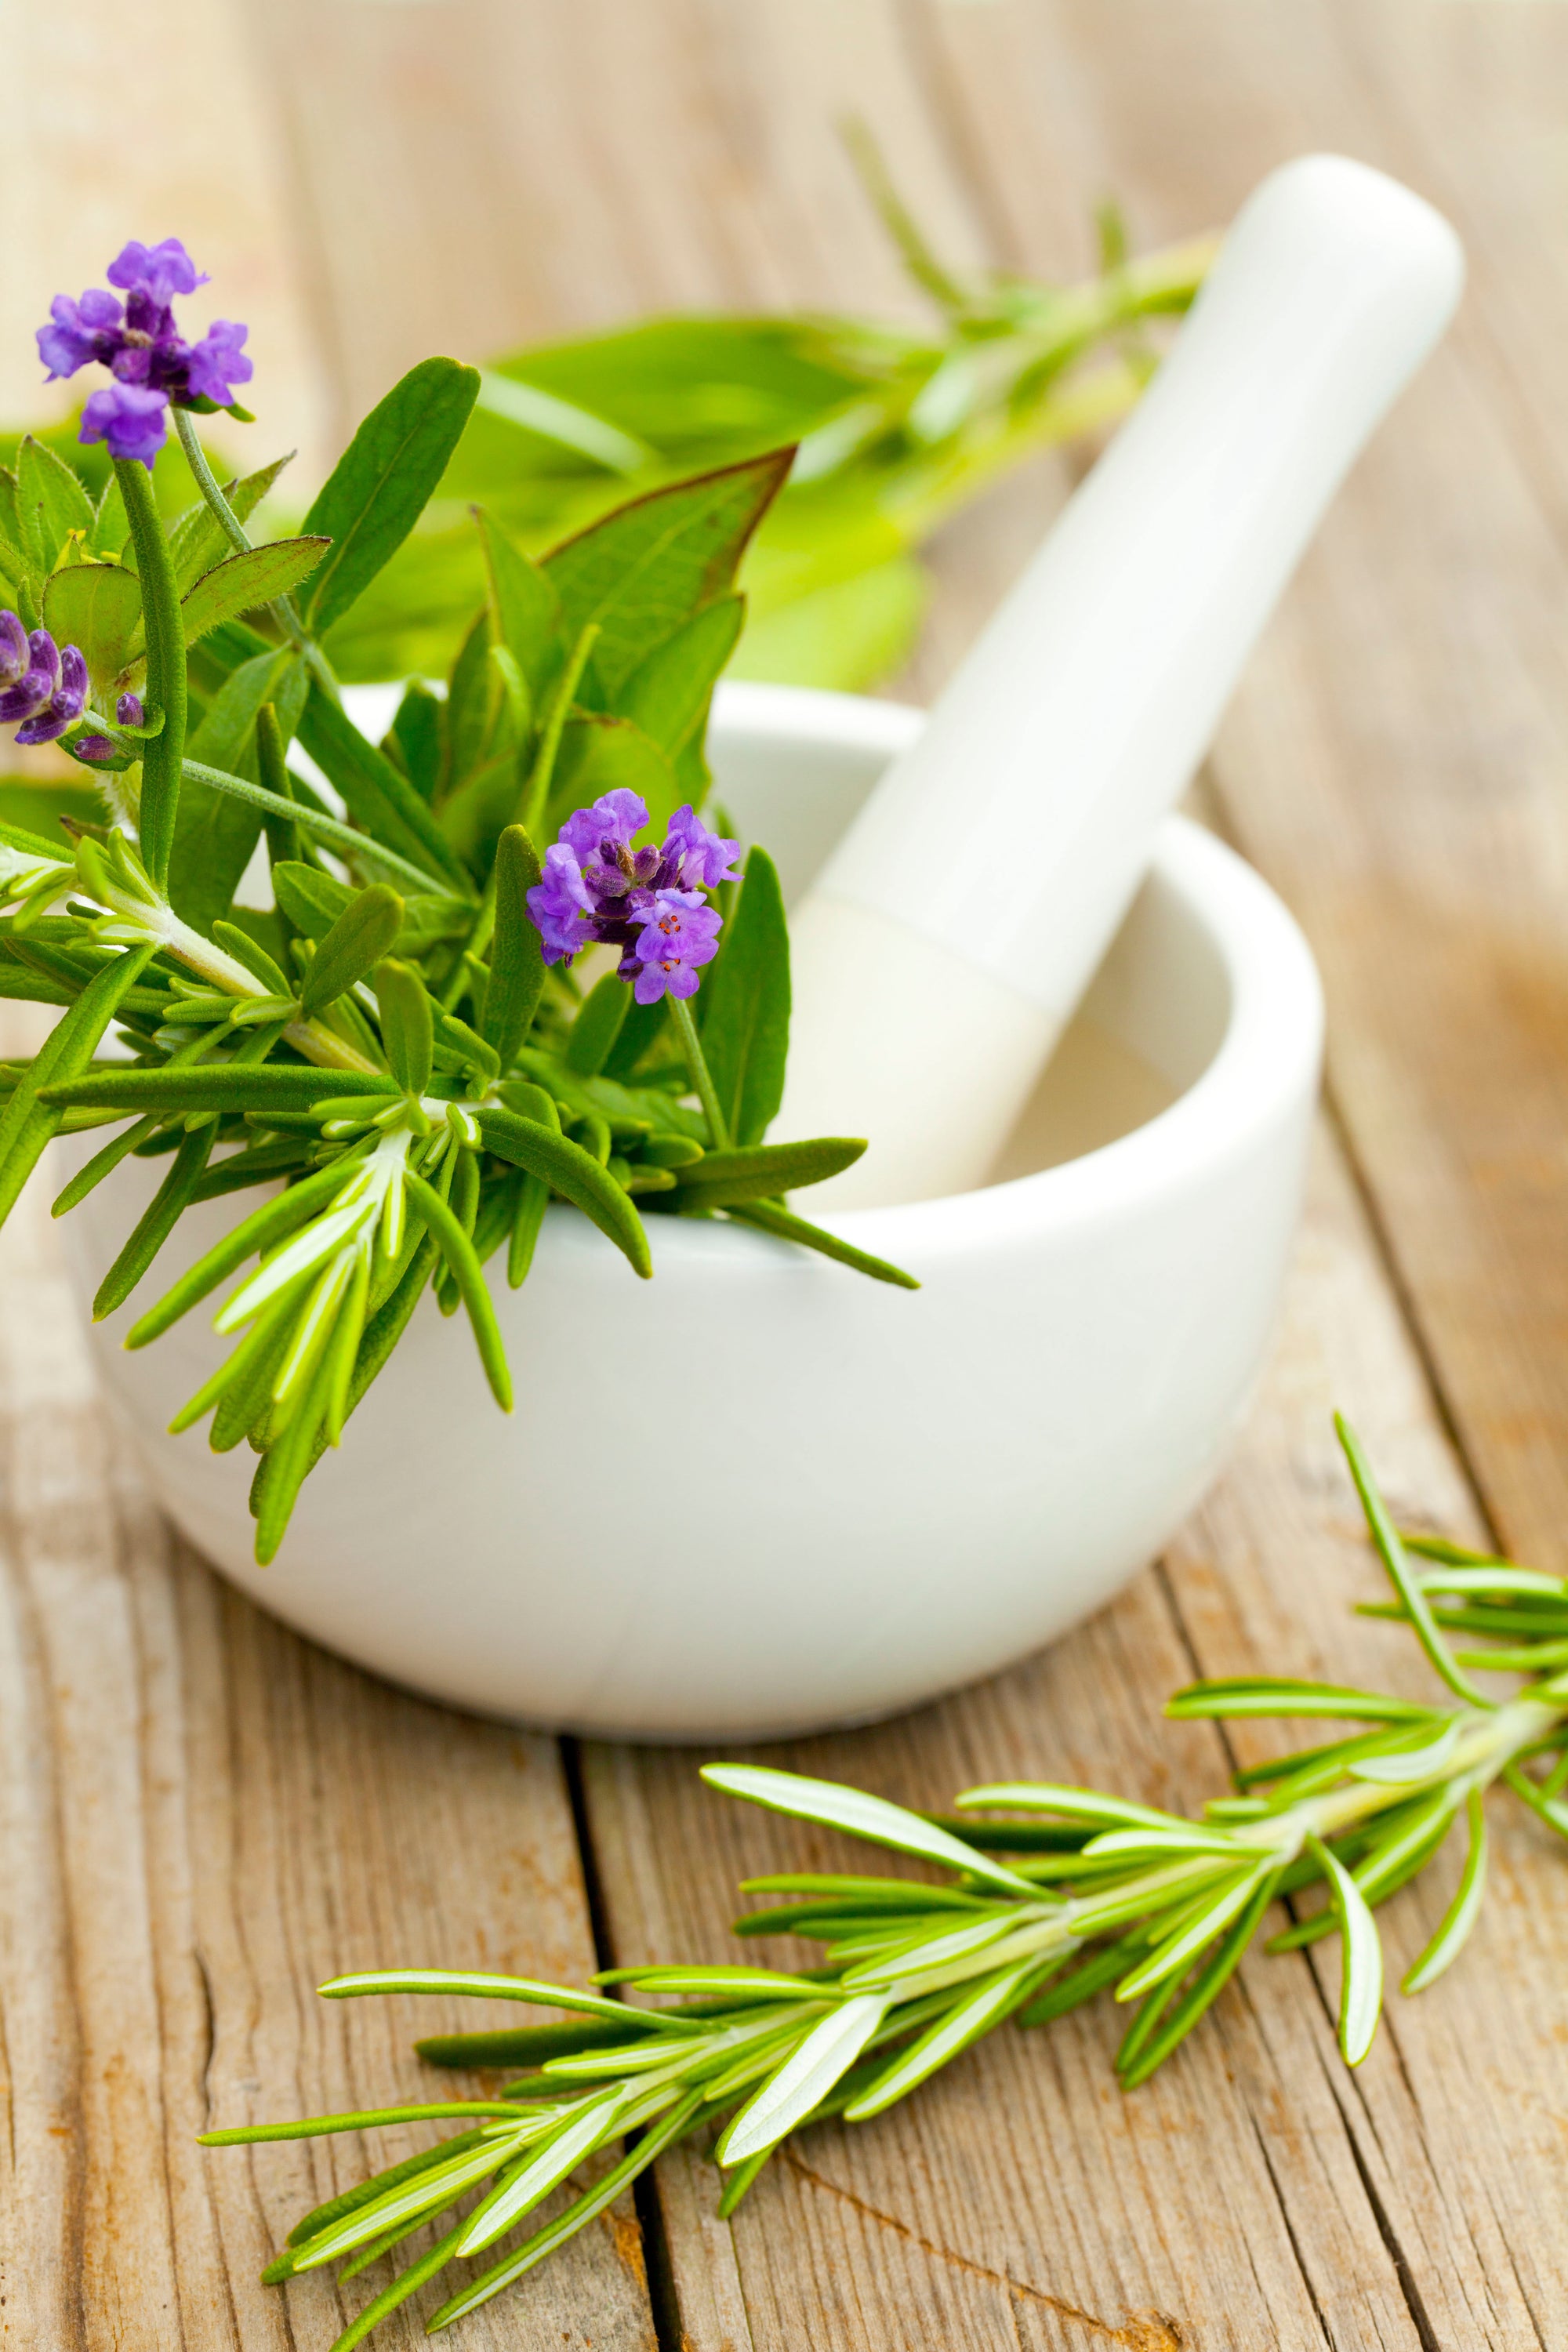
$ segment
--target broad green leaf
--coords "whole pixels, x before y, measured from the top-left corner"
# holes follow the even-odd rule
[[[323,537],[301,537],[268,542],[245,553],[236,552],[202,575],[183,597],[181,610],[186,642],[194,643],[221,623],[267,604],[295,588],[315,570],[331,543]]]
[[[726,1208],[731,1204],[774,1198],[794,1188],[826,1181],[855,1163],[867,1149],[863,1139],[820,1138],[798,1142],[707,1151],[700,1161],[675,1171],[681,1208]]]
[[[581,1076],[592,1077],[599,1075],[618,1036],[633,1000],[631,988],[614,972],[605,975],[593,988],[578,1013],[565,1041],[564,1058],[569,1068]]]
[[[427,803],[386,756],[360,732],[340,704],[314,679],[298,730],[300,742],[342,796],[352,815],[376,839],[465,892],[469,887],[467,873],[446,839]]]
[[[189,589],[196,580],[221,562],[230,551],[230,541],[204,499],[190,509],[170,533],[171,556],[181,590]],[[231,510],[240,524],[246,522],[292,459],[291,452],[226,487],[225,494]],[[97,531],[106,527],[102,517],[95,529],[95,552]],[[122,530],[119,544],[123,544],[125,533]]]
[[[781,2140],[816,2106],[854,2062],[882,2024],[889,1997],[863,1994],[845,2001],[820,2022],[729,2126],[714,2152],[716,2161],[726,2168],[744,2161]]]
[[[729,674],[742,678],[813,686],[832,690],[857,692],[874,687],[900,669],[913,649],[931,598],[931,579],[923,564],[912,554],[878,554],[863,568],[799,593],[779,595],[766,609],[752,609]]]
[[[1037,1898],[1041,1890],[979,1851],[903,1808],[859,1790],[768,1768],[712,1763],[700,1768],[703,1780],[727,1793],[795,1817],[816,1821],[850,1834],[966,1873],[1008,1891]]]
[[[170,866],[169,895],[176,912],[204,933],[227,910],[260,834],[263,819],[259,808],[188,779],[178,803]],[[298,723],[309,687],[308,668],[292,649],[285,646],[257,656],[236,670],[215,696],[189,742],[189,758],[209,767],[254,779],[258,772],[254,731],[262,705],[271,703],[285,742]]]
[[[94,511],[94,521],[88,543],[89,554],[97,558],[120,557],[126,547],[130,534],[129,520],[117,479],[110,471],[99,497]]]
[[[600,698],[613,698],[633,672],[688,616],[730,592],[746,543],[787,474],[793,452],[785,448],[652,493],[618,510],[551,552],[544,568],[561,600],[565,635],[573,640],[589,622],[600,626],[590,666]]]
[[[1380,1937],[1371,1909],[1348,1871],[1319,1839],[1310,1838],[1309,1846],[1327,1879],[1331,1900],[1340,1923],[1342,1966],[1338,2038],[1346,2063],[1353,2066],[1363,2061],[1374,2038],[1382,2003],[1384,1968]]]
[[[437,488],[471,411],[479,385],[479,372],[445,358],[431,358],[413,368],[366,417],[306,517],[304,532],[324,534],[333,542],[302,604],[302,618],[318,635],[349,609],[407,536]]]
[[[515,545],[498,521],[480,508],[475,509],[475,518],[483,548],[489,589],[489,602],[496,641],[508,646],[520,665],[537,707],[563,659],[560,599],[545,571]]]
[[[393,1075],[405,1094],[416,1097],[423,1096],[430,1081],[434,1042],[434,1027],[430,997],[418,972],[410,966],[388,958],[376,967],[374,982],[384,1047]]]
[[[569,719],[563,730],[543,831],[552,839],[573,811],[616,789],[627,789],[643,799],[648,809],[647,835],[659,841],[682,797],[682,786],[668,756],[630,719],[596,713]]]
[[[63,856],[67,849],[66,837],[60,828],[60,820],[68,816],[79,824],[101,823],[104,807],[96,787],[84,782],[40,781],[19,777],[0,777],[0,826],[16,827],[37,840],[38,853]]]
[[[734,595],[719,598],[697,613],[648,654],[626,680],[616,700],[617,712],[637,724],[673,759],[695,737],[705,731],[713,688],[734,651],[744,614],[744,599]]]
[[[43,622],[58,645],[74,644],[86,658],[95,698],[108,697],[112,682],[124,667],[142,615],[139,580],[121,565],[89,562],[68,566],[53,573],[46,585],[43,602]]]
[[[743,882],[723,936],[721,954],[702,991],[700,1006],[701,1043],[731,1135],[741,1146],[760,1143],[782,1100],[788,1045],[791,991],[787,924],[777,871],[767,853],[754,846],[748,856]]]
[[[581,1209],[622,1250],[637,1273],[649,1278],[653,1273],[646,1233],[633,1202],[594,1158],[571,1140],[542,1124],[509,1111],[487,1107],[477,1115],[488,1149],[537,1176]]]
[[[442,707],[440,701],[422,681],[416,679],[405,688],[390,735],[407,778],[422,800],[433,804],[439,784],[442,751]]]
[[[84,543],[92,531],[95,518],[93,505],[79,476],[59,456],[31,434],[21,441],[16,466],[18,515],[35,519],[46,571],[53,566],[71,531],[81,532]]]
[[[439,891],[441,886],[428,869],[422,869],[371,835],[321,813],[301,796],[288,799],[234,773],[187,759],[184,766],[186,782],[206,785],[258,808],[263,815],[297,827],[326,844],[350,864],[373,863],[395,878],[400,888],[420,897]]]
[[[300,990],[300,1002],[306,1015],[315,1014],[361,980],[388,953],[402,926],[403,904],[399,896],[386,886],[376,884],[356,893],[317,947]]]
[[[480,767],[496,748],[496,737],[502,712],[503,698],[501,677],[489,659],[492,646],[489,613],[481,607],[452,666],[443,715],[445,754],[440,798],[445,800]]]

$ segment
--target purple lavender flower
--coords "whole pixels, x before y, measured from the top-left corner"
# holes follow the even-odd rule
[[[141,727],[144,722],[144,708],[141,697],[131,691],[125,691],[119,696],[116,707],[116,719],[121,727]]]
[[[92,394],[84,405],[79,438],[85,444],[104,440],[113,458],[139,461],[151,467],[166,437],[167,394],[135,384],[117,382]]]
[[[186,362],[186,383],[190,394],[225,406],[232,404],[234,398],[233,385],[249,382],[254,373],[252,362],[240,349],[247,338],[248,329],[242,323],[220,320],[215,321],[200,342],[190,347]]]
[[[583,948],[602,943],[620,948],[619,977],[633,984],[638,1003],[653,1003],[667,994],[688,998],[699,985],[699,970],[714,958],[722,918],[705,902],[704,890],[731,879],[740,845],[710,832],[689,804],[675,813],[661,847],[633,847],[636,834],[648,822],[647,805],[632,792],[620,788],[572,814],[545,856],[541,882],[526,895],[547,964],[567,961]]]
[[[737,878],[733,864],[740,853],[740,842],[718,835],[705,825],[689,804],[684,804],[671,818],[662,856],[678,866],[681,887],[688,888],[710,888]]]
[[[21,722],[15,740],[26,747],[57,740],[82,715],[89,682],[85,658],[74,645],[58,648],[49,632],[40,629],[27,635],[15,612],[0,611],[0,724]]]
[[[205,273],[198,273],[182,241],[169,237],[152,249],[136,239],[127,243],[106,271],[111,284],[133,294],[141,294],[163,309],[167,307],[175,294],[189,295],[209,280]]]
[[[50,323],[36,332],[39,352],[50,371],[45,381],[64,379],[92,361],[109,364],[120,348],[123,307],[116,298],[100,289],[88,289],[78,303],[63,294],[53,299]]]
[[[38,348],[52,382],[95,362],[108,367],[116,382],[85,404],[82,441],[106,440],[112,457],[152,465],[165,438],[164,412],[169,404],[190,406],[207,400],[219,406],[233,406],[235,386],[250,381],[254,367],[242,350],[248,331],[241,323],[218,320],[194,346],[180,337],[172,301],[206,283],[180,241],[170,237],[154,247],[131,241],[109,267],[108,278],[126,296],[123,303],[103,289],[89,289],[78,302],[62,294],[52,302],[50,322],[37,332]]]
[[[70,748],[75,756],[79,760],[89,762],[104,761],[117,756],[116,747],[108,737],[99,734],[91,734],[79,737]]]
[[[717,935],[723,919],[707,904],[700,892],[664,888],[654,894],[654,907],[634,946],[639,964],[633,985],[637,1003],[647,1005],[658,1002],[666,992],[681,999],[691,997],[699,984],[699,968],[713,960],[718,951]],[[620,970],[626,977],[626,958]]]

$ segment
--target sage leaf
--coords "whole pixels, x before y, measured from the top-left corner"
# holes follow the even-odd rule
[[[783,897],[776,868],[765,851],[753,846],[748,856],[743,882],[724,933],[721,953],[702,992],[700,1034],[703,1050],[731,1132],[738,1145],[760,1144],[782,1101],[788,1045],[791,992],[788,935]]]
[[[537,707],[563,658],[561,599],[544,569],[516,546],[494,517],[480,507],[473,510],[484,552],[495,638],[515,656]]]
[[[656,491],[622,508],[552,551],[543,567],[561,601],[565,634],[573,639],[589,623],[599,626],[590,665],[599,696],[612,696],[671,631],[671,623],[728,593],[748,541],[788,474],[794,451],[783,449]]]
[[[95,697],[102,697],[125,666],[142,619],[141,586],[135,575],[119,563],[86,562],[58,570],[47,582],[43,595],[43,624],[59,645],[75,644],[86,660]]]
[[[648,654],[625,682],[616,700],[618,712],[640,727],[671,759],[705,729],[714,686],[733,654],[744,621],[744,599],[731,594],[702,607]]]
[[[71,533],[80,533],[84,541],[91,535],[95,519],[93,505],[79,476],[54,450],[29,434],[20,442],[16,467],[18,518],[27,517],[40,553],[39,570],[51,571]]]
[[[331,542],[321,536],[308,536],[269,542],[229,556],[202,575],[182,598],[182,614],[187,644],[195,642],[220,624],[268,604],[295,588],[316,569]]]
[[[298,730],[300,743],[342,795],[352,815],[374,837],[465,893],[469,887],[468,873],[450,847],[429,806],[391,761],[359,731],[340,704],[314,680]]]
[[[204,499],[190,509],[170,532],[171,559],[181,590],[186,590],[224,559],[231,545],[217,520]],[[232,514],[243,524],[260,503],[293,458],[291,452],[226,487],[224,492]],[[104,505],[95,524],[93,547],[98,553],[100,534],[113,530],[113,520]],[[116,545],[122,545],[127,532],[121,528]]]
[[[431,358],[411,369],[366,417],[310,508],[302,529],[307,535],[323,534],[333,542],[301,605],[301,620],[319,636],[347,611],[406,538],[437,488],[472,409],[479,381],[478,371],[445,358]]]

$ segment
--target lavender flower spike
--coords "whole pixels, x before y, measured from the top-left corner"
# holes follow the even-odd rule
[[[623,977],[629,977],[628,964],[635,968],[634,994],[638,1004],[655,1003],[668,992],[678,999],[689,998],[699,986],[699,968],[713,960],[718,951],[717,935],[723,919],[704,902],[700,893],[665,888],[656,893],[653,913],[620,967]]]
[[[30,746],[56,740],[81,717],[87,699],[89,680],[85,658],[74,645],[59,649],[48,632],[41,629],[27,635],[15,612],[0,611],[0,724],[21,722],[15,740],[20,745]]]
[[[112,458],[142,462],[150,468],[166,439],[167,394],[132,383],[117,383],[93,393],[84,406],[79,438],[84,443],[105,440]]]
[[[705,825],[689,804],[684,804],[671,818],[662,854],[664,861],[677,866],[681,886],[687,888],[712,888],[736,878],[734,862],[740,853],[740,842],[719,835]]]
[[[84,442],[105,441],[113,458],[152,466],[165,440],[167,406],[235,405],[235,386],[250,381],[254,366],[243,350],[248,330],[239,322],[218,320],[195,345],[182,338],[174,317],[173,299],[207,282],[178,239],[169,238],[153,247],[132,240],[116,257],[106,273],[125,301],[102,289],[89,289],[78,302],[64,295],[54,298],[49,323],[37,331],[38,349],[53,381],[94,362],[108,367],[114,382],[92,394],[85,405],[80,437]]]

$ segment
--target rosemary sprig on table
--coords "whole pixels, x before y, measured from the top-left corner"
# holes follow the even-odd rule
[[[1168,1702],[1173,1718],[1307,1717],[1371,1727],[1237,1772],[1233,1795],[1211,1801],[1195,1822],[1123,1798],[1050,1783],[1009,1781],[963,1791],[954,1817],[924,1817],[857,1790],[757,1766],[712,1764],[702,1777],[721,1790],[914,1857],[943,1874],[941,1881],[802,1872],[749,1879],[743,1891],[769,1899],[735,1922],[739,1936],[795,1936],[824,1946],[825,1961],[795,1973],[734,1965],[610,1969],[595,1979],[664,2007],[514,1978],[420,1968],[341,1977],[320,1988],[327,1998],[437,1991],[557,2008],[569,2022],[445,2037],[418,2045],[436,2065],[524,2070],[495,2095],[218,2130],[204,2137],[215,2147],[448,2118],[464,2128],[306,2213],[263,2276],[274,2284],[330,2264],[353,2277],[477,2191],[477,2202],[365,2305],[332,2347],[346,2352],[454,2258],[492,2257],[433,2311],[426,2326],[438,2332],[535,2268],[680,2137],[706,2131],[726,2179],[719,2210],[728,2216],[789,2134],[830,2116],[858,2123],[879,2116],[1006,2019],[1041,2026],[1107,1990],[1134,2009],[1115,2064],[1130,2091],[1163,2063],[1214,2003],[1277,1902],[1289,1914],[1266,1948],[1275,1953],[1337,1934],[1342,1953],[1338,2041],[1352,2066],[1371,2049],[1384,1998],[1384,1965],[1373,1909],[1426,1867],[1462,1821],[1468,1847],[1458,1885],[1436,1934],[1402,1982],[1414,1994],[1453,1963],[1476,1922],[1486,1885],[1486,1791],[1500,1780],[1551,1829],[1568,1833],[1568,1581],[1394,1528],[1352,1432],[1341,1437],[1394,1597],[1375,1611],[1408,1622],[1453,1703],[1430,1703],[1343,1686],[1266,1677],[1195,1684]],[[494,2259],[494,2249],[593,2155],[625,2150],[545,2222]],[[1472,1668],[1520,1677],[1503,1699],[1477,1686]],[[1447,1639],[1454,1629],[1489,1640],[1457,1654]],[[1303,1913],[1295,1899],[1317,1885],[1327,1899]]]

